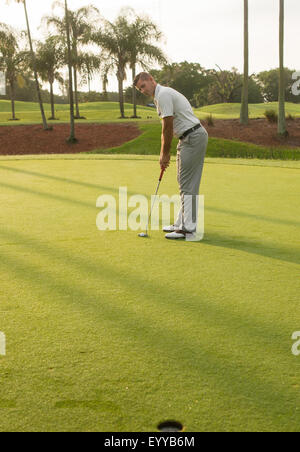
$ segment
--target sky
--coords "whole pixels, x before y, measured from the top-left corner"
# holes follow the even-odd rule
[[[216,68],[216,64],[223,69],[230,69],[235,66],[241,73],[243,69],[243,0],[93,0],[68,0],[69,9],[75,9],[88,4],[92,4],[97,7],[105,18],[112,21],[116,18],[122,7],[128,6],[133,8],[137,14],[147,14],[158,26],[165,36],[160,45],[167,55],[171,63],[185,61],[199,63],[206,68]],[[278,67],[279,55],[279,0],[249,0],[249,68],[251,74]],[[285,0],[285,66],[291,69],[300,70],[300,54],[299,50],[300,34],[300,0]],[[52,0],[26,0],[33,39],[43,40],[43,33],[40,28],[41,18],[45,15],[51,15]],[[0,22],[4,22],[20,29],[25,29],[23,6],[12,0],[0,0]],[[116,80],[112,76],[108,86],[108,91],[117,90]],[[92,83],[92,89],[101,90],[101,83],[98,79]],[[129,79],[125,86],[131,83]]]

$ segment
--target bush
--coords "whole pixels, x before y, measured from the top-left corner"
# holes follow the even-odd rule
[[[214,126],[214,122],[212,114],[209,115],[205,117],[207,118],[205,118],[208,126],[212,126],[212,127]]]
[[[293,120],[294,122],[295,118],[292,114],[288,114],[286,118],[288,120]]]
[[[273,110],[269,109],[264,112],[264,116],[266,117],[268,121],[272,123],[276,123],[278,120],[278,115],[275,110]]]

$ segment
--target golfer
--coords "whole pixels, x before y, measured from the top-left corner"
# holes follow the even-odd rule
[[[162,120],[162,131],[160,161],[161,169],[168,169],[170,162],[170,152],[172,140],[174,135],[180,139],[177,148],[177,178],[179,186],[181,198],[181,207],[175,224],[170,226],[164,227],[167,239],[185,239],[187,234],[194,234],[197,226],[198,210],[197,198],[199,191],[208,140],[208,134],[201,124],[199,120],[194,114],[193,110],[189,102],[182,94],[171,88],[159,85],[150,74],[143,72],[136,76],[134,82],[134,86],[144,95],[153,97],[157,110],[158,114]]]

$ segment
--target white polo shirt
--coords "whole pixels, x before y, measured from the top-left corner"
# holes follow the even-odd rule
[[[173,116],[174,118],[174,134],[179,138],[185,131],[190,129],[201,122],[199,120],[195,115],[193,111],[192,107],[186,97],[177,91],[172,88],[162,86],[158,84],[157,85],[155,92],[154,102],[157,109],[158,115],[162,118]]]

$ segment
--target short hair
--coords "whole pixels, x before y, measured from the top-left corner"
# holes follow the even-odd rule
[[[140,73],[135,77],[134,81],[134,85],[136,88],[138,81],[139,83],[139,80],[145,81],[143,80],[150,80],[148,79],[152,76],[148,73],[146,72],[142,72]]]

